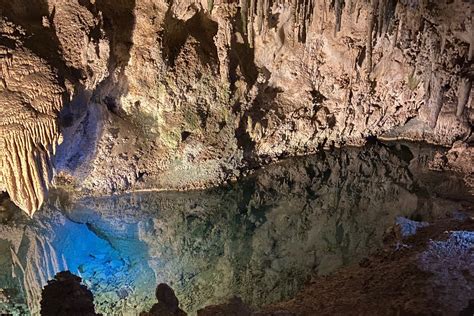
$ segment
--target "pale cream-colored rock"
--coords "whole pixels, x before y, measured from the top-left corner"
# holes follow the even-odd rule
[[[82,76],[85,82],[84,89],[95,89],[100,82],[108,75],[107,63],[109,55],[109,45],[108,40],[104,39],[102,22],[100,13],[96,16],[85,7],[79,4],[78,0],[51,0],[49,5],[50,11],[54,10],[52,17],[53,25],[59,41],[62,56],[66,61],[66,65],[82,70]]]
[[[0,93],[0,188],[4,188],[10,195],[11,200],[31,216],[43,203],[52,176],[51,155],[54,155],[56,147],[60,141],[60,133],[57,123],[56,116],[62,105],[62,95],[63,91],[50,68],[45,62],[26,49],[21,47],[14,49],[0,46],[0,69],[2,85]]]

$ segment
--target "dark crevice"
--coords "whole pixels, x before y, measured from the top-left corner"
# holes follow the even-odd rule
[[[251,47],[247,36],[242,36],[244,42],[242,43],[238,42],[235,33],[231,40],[230,59],[230,85],[231,91],[235,91],[235,83],[239,78],[241,74],[249,87],[254,85],[258,76],[258,70],[254,61],[255,57],[254,48]],[[241,19],[241,14],[238,13],[234,16],[233,25],[236,31],[241,34],[245,34],[242,28],[243,23]],[[237,72],[239,67],[240,73]]]
[[[188,131],[185,131],[181,132],[181,140],[182,142],[186,141],[191,134],[192,133]]]
[[[163,49],[162,50],[163,59],[166,60],[170,67],[174,67],[177,58],[189,36],[191,36],[199,42],[202,53],[200,57],[203,63],[212,65],[217,63],[217,49],[213,40],[214,37],[217,33],[218,26],[216,22],[212,21],[206,13],[202,11],[197,12],[193,17],[186,21],[175,18],[171,10],[172,4],[171,2],[165,15],[163,31],[160,35]]]
[[[102,113],[96,106],[91,106],[91,103],[99,103],[105,106],[110,113],[120,115],[121,106],[119,102],[121,95],[127,93],[128,82],[123,69],[129,63],[133,32],[135,25],[135,18],[134,14],[135,0],[98,0],[93,4],[88,0],[84,0],[79,3],[88,9],[99,20],[103,19],[103,25],[99,24],[89,32],[89,37],[94,42],[98,42],[103,35],[101,29],[102,27],[109,42],[110,54],[107,66],[110,74],[92,91],[84,90],[80,85],[76,85],[72,101],[65,103],[60,115],[60,122],[63,129],[64,140],[63,144],[59,146],[56,161],[59,166],[71,171],[79,169],[94,153],[94,149],[102,127]]]
[[[254,125],[257,121],[264,129],[268,123],[266,119],[266,116],[270,110],[275,110],[278,116],[278,108],[275,101],[278,95],[283,91],[279,88],[266,85],[266,84],[259,88],[259,92],[252,105],[251,108],[244,113],[237,129],[235,133],[238,145],[244,152],[244,160],[247,164],[247,167],[254,168],[258,167],[259,163],[255,154],[255,147],[256,143],[252,139],[248,132],[247,133],[248,128],[253,128],[254,126],[248,126],[249,116]],[[270,75],[267,69],[262,69],[263,73],[267,72],[267,77],[271,76]],[[261,159],[265,159],[265,157],[261,157]],[[284,117],[280,118],[284,120]]]

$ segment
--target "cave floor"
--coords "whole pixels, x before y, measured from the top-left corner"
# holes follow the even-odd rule
[[[314,278],[293,299],[266,306],[257,315],[264,315],[474,315],[474,213],[472,209],[461,218],[448,218],[438,220],[413,235],[401,240],[392,231],[384,247],[373,254],[363,259],[357,264],[343,268],[331,275]]]

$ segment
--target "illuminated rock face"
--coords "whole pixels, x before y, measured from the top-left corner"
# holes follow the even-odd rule
[[[6,47],[0,45],[0,72],[1,76],[0,87],[0,187],[10,193],[10,198],[22,209],[31,215],[42,205],[52,178],[51,156],[55,153],[56,147],[60,141],[60,133],[57,121],[57,115],[62,106],[62,95],[63,91],[51,69],[46,62],[25,48],[19,47]]]
[[[247,0],[236,1],[88,0],[0,0],[2,77],[0,81],[2,135],[2,159],[0,189],[8,191],[13,200],[30,214],[38,208],[54,172],[54,183],[81,196],[145,189],[184,189],[210,187],[237,178],[247,171],[283,157],[311,153],[321,147],[363,145],[368,137],[418,140],[451,147],[455,141],[470,144],[473,118],[472,65],[474,46],[471,1],[356,0],[347,1]],[[53,159],[53,148],[62,134],[64,140]],[[32,117],[39,128],[37,132],[30,123]]]
[[[77,2],[57,1],[58,7],[49,6],[47,2],[40,1],[30,4],[1,1],[0,30],[0,190],[8,192],[12,201],[31,216],[43,203],[54,175],[54,157],[57,147],[62,140],[59,115],[64,105],[74,100],[77,90],[91,89],[97,85],[107,71],[108,48],[100,38],[95,41],[88,38],[90,30],[97,26],[93,14],[87,10],[81,10]],[[87,76],[81,74],[84,69],[88,69]]]

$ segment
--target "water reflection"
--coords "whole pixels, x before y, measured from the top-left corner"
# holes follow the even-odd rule
[[[434,216],[461,209],[473,201],[456,175],[431,172],[425,166],[432,153],[431,148],[422,145],[398,144],[357,149],[344,149],[305,158],[295,158],[267,168],[244,180],[224,188],[187,192],[137,193],[111,197],[83,199],[67,207],[55,197],[31,221],[20,213],[4,216],[0,231],[0,312],[19,312],[23,309],[38,314],[41,289],[58,271],[68,270],[80,276],[93,292],[97,313],[132,315],[149,309],[154,302],[154,292],[157,283],[166,282],[174,288],[184,311],[191,313],[206,305],[218,303],[229,296],[240,295],[247,304],[257,306],[291,297],[312,274],[327,274],[344,265],[356,261],[381,244],[384,233],[398,215],[427,220]]]

